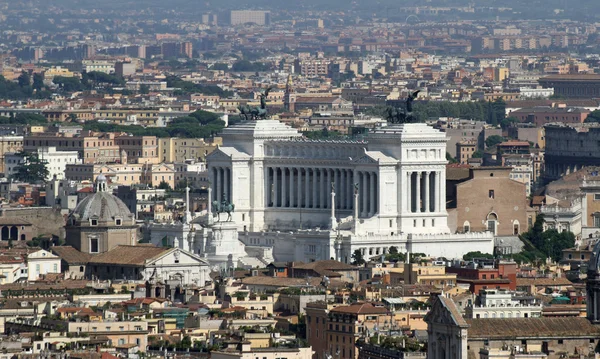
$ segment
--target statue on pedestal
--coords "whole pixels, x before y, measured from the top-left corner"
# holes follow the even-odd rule
[[[227,213],[228,217],[227,216],[226,222],[230,222],[232,220],[232,216],[231,213],[234,212],[235,206],[234,204],[229,202],[226,198],[225,194],[223,194],[223,199],[220,203],[217,201],[213,201],[212,204],[212,209],[213,217],[217,217],[217,222],[220,222],[220,214],[223,213]]]
[[[416,122],[416,120],[412,114],[413,107],[412,104],[415,98],[417,97],[420,90],[418,90],[409,94],[409,95],[404,102],[404,105],[400,107],[395,107],[389,106],[387,109],[387,119],[388,123],[394,124],[398,124]]]
[[[240,117],[243,117],[244,120],[255,120],[266,119],[268,115],[267,102],[266,103],[269,93],[274,87],[270,86],[262,92],[261,91],[260,98],[260,107],[252,107],[245,105],[239,105],[238,109],[240,113]]]

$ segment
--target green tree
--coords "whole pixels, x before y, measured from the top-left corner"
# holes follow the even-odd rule
[[[585,122],[600,122],[600,110],[594,110],[586,117]]]
[[[482,158],[483,156],[483,152],[478,150],[476,151],[472,154],[472,158]]]
[[[140,93],[143,94],[148,94],[150,91],[150,89],[148,85],[144,84],[143,84],[141,85],[140,86]]]
[[[352,262],[353,265],[358,265],[358,266],[366,264],[364,258],[360,249],[358,249],[354,251],[351,257],[353,261]]]
[[[19,87],[23,87],[30,86],[31,84],[31,79],[29,73],[23,70],[17,80]]]
[[[34,90],[39,91],[43,89],[44,87],[44,82],[43,84],[44,76],[42,73],[34,73],[33,76],[33,84],[32,86]]]
[[[163,189],[169,191],[173,190],[172,189],[170,185],[166,182],[164,181],[165,180],[161,181],[157,187],[159,189]]]
[[[472,251],[463,255],[463,260],[468,261],[470,261],[474,259],[475,258],[479,258],[492,259],[495,257],[491,254],[487,253],[483,253],[479,251]]]
[[[183,337],[180,343],[180,347],[184,349],[187,349],[192,347],[192,342],[190,336],[187,336],[187,335]]]
[[[489,136],[485,141],[486,146],[487,148],[492,147],[500,143],[504,142],[504,138],[502,136],[496,135],[491,135],[493,136]]]
[[[19,155],[23,156],[23,163],[15,167],[15,172],[12,176],[15,180],[30,183],[36,183],[41,181],[45,181],[49,177],[49,172],[47,168],[47,163],[39,158],[38,154],[36,152],[30,153],[20,152]]]
[[[85,88],[79,78],[72,77],[54,76],[53,83],[59,86],[60,89],[65,92],[72,92],[81,91],[85,89]]]
[[[507,118],[503,118],[505,119],[501,120],[500,124],[502,128],[502,129],[506,129],[512,125],[512,124],[519,123],[519,121],[517,118],[513,117],[509,117]]]
[[[446,152],[446,160],[450,163],[457,163],[458,161],[448,152]]]

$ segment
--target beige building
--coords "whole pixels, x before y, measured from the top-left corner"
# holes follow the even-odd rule
[[[5,166],[4,162],[6,153],[14,153],[19,152],[23,150],[23,136],[0,136],[0,173],[5,174]]]
[[[121,162],[123,163],[127,162],[134,163],[151,163],[153,164],[161,162],[158,153],[158,138],[155,136],[126,136],[120,136],[115,138],[115,143],[119,148],[121,152]],[[126,155],[126,162],[123,154],[123,150]]]
[[[257,358],[268,359],[280,359],[284,358],[289,359],[312,359],[313,353],[311,347],[305,348],[251,348],[250,343],[243,343],[235,350],[211,351],[211,359],[253,359]]]
[[[443,265],[434,265],[430,263],[423,264],[413,263],[406,263],[404,266],[404,284],[417,284],[432,285],[441,288],[451,287],[456,285],[456,281],[457,273],[446,273],[445,266]]]
[[[477,141],[462,141],[457,143],[456,144],[456,159],[459,163],[463,164],[467,164],[469,160],[477,150]]]
[[[370,303],[356,303],[349,305],[343,305],[332,308],[328,306],[323,302],[317,302],[307,304],[306,313],[307,340],[315,350],[314,359],[324,359],[337,356],[341,358],[358,358],[359,352],[355,344],[358,336],[367,330],[373,332],[377,326],[380,330],[387,330],[395,326],[400,327],[402,323],[391,323],[387,328],[385,323],[391,319],[390,313],[385,307]]]
[[[122,164],[88,164],[66,165],[65,178],[72,180],[83,181],[95,181],[101,174],[107,178],[111,183],[127,186],[127,185],[144,184],[151,186],[157,186],[164,181],[173,189],[176,184],[176,171],[174,165],[169,163],[151,164],[131,164],[126,163]]]
[[[184,162],[187,160],[204,161],[206,155],[212,152],[221,142],[219,137],[211,143],[204,142],[204,139],[186,138],[160,138],[158,141],[159,160],[163,162]]]
[[[451,229],[460,232],[474,232],[489,231],[498,236],[510,236],[522,233],[528,230],[529,225],[534,221],[529,218],[525,184],[510,179],[511,167],[480,167],[468,169],[468,175],[457,183],[454,190],[447,192],[454,194],[454,198],[449,198],[449,225]]]

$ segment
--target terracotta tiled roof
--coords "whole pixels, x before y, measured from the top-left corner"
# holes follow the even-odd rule
[[[598,337],[600,334],[600,330],[589,322],[586,318],[576,317],[543,317],[541,318],[501,318],[467,319],[466,321],[470,326],[468,333],[469,339],[501,339],[505,338],[509,339],[550,337],[555,338],[584,337]]]
[[[532,285],[539,286],[569,286],[574,284],[566,278],[516,278],[516,286],[528,286]]]
[[[71,246],[56,246],[51,249],[52,253],[57,255],[68,264],[86,264],[91,260],[91,255],[80,251]]]
[[[154,258],[163,253],[171,250],[170,248],[147,246],[134,246],[120,245],[107,252],[93,256],[89,263],[93,264],[142,265],[146,263],[146,261]]]
[[[357,267],[347,264],[334,260],[322,260],[308,263],[300,263],[294,265],[294,269],[298,269],[313,270],[318,272],[324,270],[334,271],[341,270],[353,270],[357,269]]]
[[[337,313],[358,314],[387,314],[388,310],[382,306],[376,306],[372,303],[355,303],[348,306],[340,306],[335,308],[330,311],[333,313]]]
[[[283,287],[304,286],[308,283],[309,286],[319,286],[322,279],[317,277],[309,278],[289,278],[279,277],[257,276],[240,279],[242,283],[248,285],[259,285],[277,287]]]

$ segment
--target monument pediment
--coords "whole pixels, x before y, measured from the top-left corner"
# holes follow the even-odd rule
[[[241,152],[236,149],[232,147],[219,147],[207,156],[207,161],[229,162],[236,159],[249,159],[250,157],[248,154]]]

